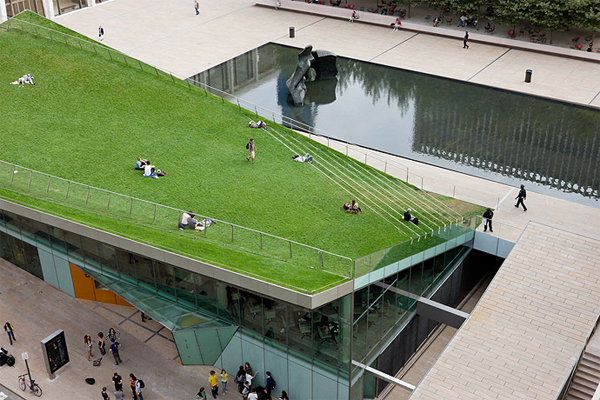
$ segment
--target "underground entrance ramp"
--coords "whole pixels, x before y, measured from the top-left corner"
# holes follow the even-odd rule
[[[119,275],[114,272],[87,265],[78,267],[121,297],[172,331],[183,365],[214,365],[217,360],[236,332],[239,327],[227,320],[207,311],[192,303],[186,301],[160,289],[128,277]]]

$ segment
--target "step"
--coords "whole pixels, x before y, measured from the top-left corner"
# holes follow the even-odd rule
[[[582,395],[579,393],[575,393],[570,390],[569,391],[567,395],[564,400],[590,400],[591,398],[587,396],[581,397]]]
[[[580,393],[582,398],[590,400],[593,396],[595,392],[595,389],[591,389],[585,386],[580,385],[575,382],[573,382],[570,387],[569,392],[574,394],[576,393]]]
[[[584,359],[588,360],[593,363],[594,363],[599,366],[599,370],[600,368],[600,356],[597,355],[589,352],[588,351],[584,351],[582,355],[582,359]]]
[[[580,363],[579,362],[579,367],[585,367],[588,372],[598,375],[600,375],[600,366],[586,359],[581,358]]]
[[[577,368],[575,376],[580,377],[586,380],[591,382],[595,385],[597,386],[600,382],[600,375],[594,372],[594,373],[585,370],[585,369],[581,368]]]
[[[591,390],[595,391],[598,386],[598,383],[589,380],[581,377],[576,374],[576,375],[572,381],[572,385],[576,383],[581,386],[585,387]]]

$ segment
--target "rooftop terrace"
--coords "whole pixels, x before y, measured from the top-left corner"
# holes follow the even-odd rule
[[[5,145],[0,172],[2,197],[132,239],[230,269],[311,292],[354,277],[352,260],[407,240],[411,245],[410,255],[448,240],[437,232],[465,217],[482,213],[480,207],[441,198],[425,192],[275,124],[267,130],[249,130],[246,123],[255,116],[138,61],[110,49],[13,19],[9,23],[16,28],[0,34],[0,45],[8,56],[0,62],[1,80],[11,82],[24,73],[34,73],[38,85],[21,88],[6,84],[0,91],[11,101],[3,112],[11,122],[10,131],[1,132]],[[181,211],[189,209],[217,220],[218,224],[200,233],[175,230]],[[132,168],[136,155],[142,155],[170,174],[158,180],[145,179]],[[246,162],[244,145],[251,135],[257,142],[257,165]],[[356,197],[364,210],[360,216],[343,213],[340,205]],[[309,152],[316,157],[314,165],[294,163],[290,156]],[[409,207],[422,223],[418,226],[402,221],[402,212]],[[24,13],[21,18],[39,21],[39,17]],[[43,143],[32,150],[31,143]]]

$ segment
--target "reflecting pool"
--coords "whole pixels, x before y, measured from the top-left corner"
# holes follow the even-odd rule
[[[273,44],[267,44],[190,78],[312,126],[335,138],[385,152],[517,186],[524,181],[533,182],[526,187],[536,191],[599,207],[600,187],[600,110],[578,106],[350,59],[338,57],[338,77],[333,79],[308,83],[305,107],[294,106],[284,81],[294,72],[300,49]]]

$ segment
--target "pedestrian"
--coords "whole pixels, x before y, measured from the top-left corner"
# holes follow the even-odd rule
[[[218,382],[216,373],[214,370],[210,371],[209,381],[211,392],[212,395],[214,399],[216,399],[218,394]]]
[[[258,396],[255,388],[253,388],[248,396],[248,400],[258,400]]]
[[[113,338],[111,341],[112,342],[109,348],[109,350],[113,356],[115,361],[114,365],[118,365],[123,362],[122,361],[120,357],[119,350],[120,343],[118,342]]]
[[[250,382],[245,382],[242,389],[241,393],[244,400],[248,399],[248,397],[251,392],[251,386]]]
[[[133,373],[130,373],[130,386],[132,391],[133,397],[134,400],[137,400],[137,392],[136,387],[137,379]]]
[[[102,356],[106,355],[105,342],[105,338],[103,333],[102,332],[98,332],[98,339],[99,337],[98,343],[99,349],[102,355]]]
[[[118,390],[113,393],[115,396],[115,400],[123,400],[123,392],[122,390]]]
[[[207,400],[206,396],[205,389],[204,387],[201,387],[197,395],[196,394],[196,399],[203,400]]]
[[[525,187],[522,183],[520,186],[520,190],[516,198],[514,199],[518,199],[516,204],[515,207],[518,208],[520,204],[521,205],[523,206],[524,212],[528,211],[524,203],[524,202],[526,199],[526,192]]]
[[[246,146],[246,147],[248,150],[248,154],[247,161],[252,160],[252,164],[255,164],[255,156],[256,146],[253,138],[252,137]]]
[[[11,345],[13,345],[13,341],[16,341],[16,339],[14,335],[14,328],[11,323],[7,322],[6,322],[4,326],[4,330],[5,330],[7,334]]]
[[[115,387],[115,391],[122,391],[123,387],[123,383],[122,378],[117,372],[115,372],[112,379],[113,382]]]
[[[109,340],[113,341],[113,338],[116,342],[117,338],[117,334],[114,328],[111,327],[108,332],[107,336]]]
[[[278,9],[281,5],[281,1],[279,0],[275,0],[275,10],[277,11]]]
[[[267,396],[269,400],[271,400],[272,399],[271,394],[272,390],[276,387],[276,382],[269,371],[267,371],[266,374],[266,382],[265,387]]]
[[[143,380],[137,379],[136,380],[136,386],[135,384],[136,393],[138,397],[139,400],[143,400],[143,396],[142,392],[145,387]]]
[[[490,232],[493,232],[492,223],[492,221],[494,214],[491,209],[492,208],[487,208],[483,215],[484,227],[484,232],[486,232],[489,226]]]
[[[463,48],[464,48],[468,49],[469,47],[467,43],[469,38],[469,36],[468,31],[466,31],[464,36],[463,43]]]
[[[110,398],[107,392],[107,388],[103,386],[101,394],[103,399],[104,400],[109,400]]]
[[[238,392],[241,393],[244,386],[245,378],[245,371],[243,366],[240,366],[238,371],[236,374],[235,380],[238,386]]]
[[[227,385],[228,379],[228,375],[225,369],[222,369],[221,375],[222,391],[224,395],[226,392]]]
[[[88,354],[88,361],[91,361],[91,357],[93,357],[92,350],[92,342],[91,335],[87,334],[85,335],[84,336],[84,343],[86,347]]]
[[[194,4],[196,15],[199,15],[199,5],[198,0],[195,0],[195,4]]]
[[[280,400],[289,400],[289,398],[287,393],[284,389],[284,391],[282,391],[282,394]]]
[[[104,37],[104,30],[102,26],[100,25],[98,30],[99,34],[99,38],[101,42],[102,41]]]

